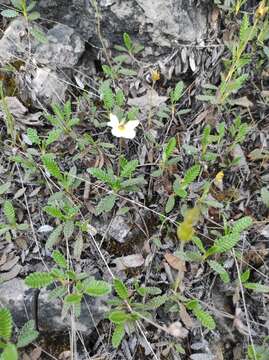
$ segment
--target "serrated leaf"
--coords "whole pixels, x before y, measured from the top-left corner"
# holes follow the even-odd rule
[[[110,312],[108,317],[110,321],[116,324],[122,324],[129,320],[129,314],[123,311],[117,310]]]
[[[31,26],[30,31],[31,35],[39,42],[43,44],[44,44],[48,43],[48,39],[45,33],[39,29],[32,27]]]
[[[5,10],[4,9],[1,13],[2,16],[8,18],[13,18],[19,16],[19,13],[17,11],[9,9]]]
[[[76,260],[79,260],[81,256],[83,249],[84,244],[83,240],[83,236],[80,234],[79,234],[76,239],[74,244],[73,253]]]
[[[0,311],[0,338],[2,338],[6,340],[9,340],[11,336],[12,332],[12,316],[10,311],[6,308],[1,308]]]
[[[184,185],[189,185],[199,176],[200,170],[201,169],[200,165],[195,165],[193,166],[187,170],[184,176],[184,177],[183,181]]]
[[[45,212],[53,217],[55,217],[59,219],[64,219],[64,216],[60,209],[57,208],[53,206],[45,206],[43,209]]]
[[[48,146],[54,142],[58,140],[61,135],[62,131],[61,129],[54,129],[52,130],[48,133],[48,135],[46,141],[46,145]]]
[[[240,234],[238,233],[232,233],[221,237],[216,241],[214,246],[216,249],[216,253],[221,253],[226,252],[230,250],[239,242],[240,238]]]
[[[99,168],[88,168],[87,171],[88,172],[93,176],[97,178],[99,180],[107,184],[110,184],[112,180],[110,175],[105,171]]]
[[[74,293],[73,294],[69,294],[65,296],[64,301],[65,303],[73,305],[75,304],[79,304],[80,303],[82,298],[82,294],[78,294]]]
[[[181,98],[184,88],[184,84],[181,80],[180,82],[178,82],[174,90],[172,91],[171,96],[171,100],[173,104],[177,102],[179,102],[177,101]]]
[[[121,177],[128,177],[132,176],[133,173],[136,169],[139,163],[138,160],[133,160],[128,162],[123,166],[123,167],[120,174]]]
[[[3,184],[0,186],[0,195],[1,195],[7,192],[7,191],[11,185],[11,183],[9,182],[7,182]]]
[[[243,231],[252,226],[253,222],[251,217],[247,216],[244,217],[234,222],[232,228],[232,232],[239,233],[243,232]]]
[[[34,144],[40,145],[41,141],[38,134],[36,129],[32,128],[28,128],[27,131],[27,136],[33,145]]]
[[[170,299],[165,295],[159,295],[161,296],[157,296],[149,300],[146,305],[148,309],[156,309],[163,305],[167,301]]]
[[[192,239],[192,241],[198,248],[204,255],[206,252],[205,248],[201,240],[201,239],[196,236],[193,236]]]
[[[40,13],[36,11],[31,12],[28,16],[28,20],[30,21],[33,21],[39,19],[40,17]]]
[[[47,154],[41,157],[42,159],[42,161],[46,169],[50,175],[58,179],[58,180],[62,180],[63,178],[63,176],[60,169],[58,165],[51,155]]]
[[[47,241],[46,242],[46,246],[45,244],[46,249],[52,249],[53,247],[58,241],[63,229],[63,225],[61,224],[57,226],[49,236]]]
[[[15,345],[10,343],[8,343],[5,347],[3,352],[1,356],[1,360],[18,360],[18,353]]]
[[[239,38],[241,43],[246,41],[248,39],[249,35],[249,18],[247,14],[245,13],[241,22],[239,33]]]
[[[172,137],[165,146],[163,154],[163,161],[166,162],[172,154],[176,146],[176,138],[174,137]]]
[[[165,209],[165,213],[168,213],[172,211],[175,205],[175,197],[174,195],[170,195],[166,203]]]
[[[127,300],[129,296],[128,291],[128,290],[124,284],[120,279],[114,278],[114,288],[118,296],[123,300]]]
[[[3,210],[9,224],[14,225],[16,223],[16,219],[15,212],[14,208],[11,202],[11,201],[8,200],[4,202]]]
[[[135,76],[137,75],[137,71],[136,71],[132,69],[124,68],[120,68],[118,71],[119,74],[129,76]]]
[[[243,284],[245,288],[252,290],[259,293],[269,293],[269,286],[258,283],[256,283],[248,282]]]
[[[40,272],[35,272],[33,273],[32,273],[25,278],[25,284],[30,287],[33,288],[40,288],[45,287],[52,283],[53,281],[53,277],[50,273]]]
[[[220,276],[224,283],[228,283],[230,282],[230,278],[229,275],[223,266],[219,263],[215,261],[211,260],[209,260],[208,263],[211,268],[220,275]]]
[[[216,324],[213,318],[209,313],[205,312],[202,308],[197,308],[199,309],[194,309],[194,314],[204,327],[205,327],[210,330],[214,330],[216,326]]]
[[[135,289],[137,290],[135,291],[137,291],[139,295],[143,296],[148,295],[160,295],[162,292],[160,288],[156,287],[139,287]]]
[[[38,331],[36,331],[35,327],[35,323],[33,320],[29,320],[28,322],[24,324],[24,325],[20,331],[18,338],[17,345],[18,348],[21,348],[26,346],[33,342],[38,336],[39,335]]]
[[[70,239],[73,234],[74,230],[74,221],[70,220],[69,220],[65,222],[63,231],[65,239],[68,240]]]
[[[52,257],[55,263],[60,267],[64,269],[67,269],[68,267],[68,265],[64,255],[58,250],[54,250],[52,253]]]
[[[124,336],[125,332],[124,325],[120,324],[118,324],[115,328],[112,337],[112,345],[114,348],[118,348]]]
[[[87,287],[84,292],[91,296],[96,297],[108,295],[111,291],[111,285],[108,283],[104,281],[100,280],[91,280],[88,284],[87,282]]]
[[[263,187],[261,190],[261,197],[262,201],[266,206],[267,207],[269,208],[269,190],[267,188]]]
[[[106,81],[102,83],[99,90],[102,101],[103,100],[105,108],[108,110],[112,110],[114,106],[114,95],[109,83],[109,82]]]
[[[103,213],[111,211],[115,204],[116,200],[116,196],[113,194],[111,194],[102,199],[98,204],[96,208],[96,215],[99,215]]]
[[[57,286],[57,287],[50,291],[49,296],[48,294],[48,299],[49,301],[53,300],[57,298],[63,298],[63,297],[66,293],[68,289],[67,288],[66,286]]]

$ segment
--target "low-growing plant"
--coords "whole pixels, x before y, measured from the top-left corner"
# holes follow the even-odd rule
[[[145,184],[143,176],[134,177],[134,173],[139,164],[138,160],[133,160],[129,161],[121,157],[119,166],[120,170],[119,175],[116,175],[113,171],[111,167],[105,170],[98,168],[92,168],[86,169],[90,174],[102,182],[109,187],[112,193],[103,198],[98,204],[96,208],[96,215],[107,212],[111,211],[115,204],[118,198],[116,194],[121,191],[127,191],[125,192],[136,191],[140,188],[139,187]]]
[[[0,360],[19,360],[19,350],[24,347],[30,344],[38,337],[39,333],[35,329],[35,324],[33,320],[31,320],[24,324],[17,337],[17,341],[14,343],[12,340],[12,335],[13,321],[11,313],[8,308],[0,308]]]
[[[5,223],[0,224],[0,235],[6,234],[5,235],[6,239],[11,242],[12,237],[15,237],[17,232],[20,231],[25,231],[28,229],[29,225],[26,223],[17,223],[16,215],[14,207],[11,201],[10,200],[6,200],[3,204],[2,209],[5,216],[7,222]],[[1,275],[0,278],[1,280]]]

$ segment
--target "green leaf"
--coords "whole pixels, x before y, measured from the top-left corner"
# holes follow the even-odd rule
[[[175,197],[174,195],[170,195],[167,201],[165,208],[165,213],[168,213],[172,211],[175,205]]]
[[[189,185],[199,176],[201,167],[199,166],[201,165],[195,165],[193,166],[187,170],[184,176],[184,177],[183,181],[184,185]]]
[[[118,71],[119,74],[129,76],[135,76],[137,75],[137,71],[136,71],[132,69],[124,68],[120,68]]]
[[[10,343],[8,343],[5,347],[5,348],[1,356],[1,360],[18,360],[18,353],[15,345]]]
[[[21,0],[11,0],[12,5],[17,9],[20,10],[22,10],[22,4]]]
[[[107,81],[106,81],[102,83],[99,89],[100,95],[102,100],[103,100],[105,108],[110,111],[113,109],[114,105],[114,95],[112,90],[110,87],[110,83]]]
[[[11,201],[8,200],[4,202],[3,210],[9,224],[14,225],[16,223],[16,219],[15,212],[14,208],[11,202]]]
[[[179,102],[177,101],[181,98],[184,88],[184,84],[181,80],[180,82],[178,82],[174,90],[174,91],[171,92],[171,101],[173,104],[177,102]]]
[[[79,304],[80,303],[82,298],[82,294],[72,293],[73,294],[69,294],[65,296],[64,301],[65,303],[73,305],[75,304]]]
[[[243,272],[240,276],[240,279],[242,283],[243,283],[247,282],[250,276],[250,271],[248,268],[247,270]]]
[[[53,277],[50,273],[42,272],[35,272],[33,273],[32,273],[25,278],[25,284],[30,287],[33,288],[40,288],[45,287],[52,283],[53,281]]]
[[[61,224],[55,228],[49,236],[47,242],[46,240],[45,248],[50,250],[51,249],[52,249],[55,244],[59,241],[59,238],[61,234],[63,229],[63,225]]]
[[[27,6],[27,10],[28,14],[32,9],[33,11],[33,9],[36,5],[36,1],[30,1],[29,5]]]
[[[67,291],[68,290],[66,286],[57,286],[57,287],[50,291],[49,296],[48,294],[48,299],[49,301],[53,300],[57,298],[63,298],[63,297]]]
[[[122,107],[124,104],[125,100],[124,91],[123,93],[122,89],[118,89],[116,92],[116,93],[115,99],[117,106]]]
[[[118,348],[124,336],[125,332],[124,325],[122,324],[118,324],[115,328],[112,337],[112,345],[114,348]]]
[[[108,283],[104,281],[100,280],[91,280],[88,284],[87,282],[87,287],[85,290],[86,293],[91,296],[96,297],[108,295],[111,291],[111,285]]]
[[[111,211],[114,206],[116,201],[116,197],[114,194],[110,194],[101,200],[98,204],[96,208],[96,215],[99,215],[105,212],[107,212]]]
[[[262,201],[266,206],[267,207],[269,208],[269,190],[265,187],[264,186],[261,190],[261,197]]]
[[[68,240],[70,239],[74,232],[74,221],[70,220],[69,220],[65,222],[63,231],[65,239]]]
[[[54,177],[61,181],[62,179],[63,181],[63,176],[60,169],[58,165],[50,154],[46,154],[41,157],[44,165],[49,174]]]
[[[0,308],[0,338],[2,338],[5,340],[9,340],[11,336],[12,332],[12,316],[10,311],[6,308]]]
[[[186,303],[186,305],[187,309],[191,310],[196,317],[201,323],[204,326],[208,329],[210,330],[214,330],[216,326],[215,322],[211,315],[203,310],[201,306],[197,300],[191,300]]]
[[[249,18],[247,14],[245,13],[241,22],[239,33],[239,38],[241,43],[246,41],[248,39],[249,35]]]
[[[237,233],[241,233],[248,228],[252,226],[253,222],[251,217],[247,216],[244,217],[234,222],[232,228],[232,232]]]
[[[114,288],[118,296],[123,300],[127,300],[129,296],[128,291],[128,290],[124,284],[120,279],[116,278],[114,278]]]
[[[17,345],[18,348],[21,348],[26,346],[33,342],[38,336],[39,335],[38,331],[36,331],[35,327],[35,323],[33,320],[29,320],[28,322],[24,324],[24,325],[20,331],[18,338]]]
[[[33,12],[32,12],[28,15],[28,19],[29,21],[33,21],[39,19],[40,17],[40,13],[36,11]]]
[[[176,138],[174,137],[173,136],[165,146],[164,151],[162,156],[163,160],[163,162],[166,162],[172,154],[174,150],[176,147]]]
[[[99,180],[107,184],[111,184],[113,180],[109,174],[105,171],[99,168],[88,168],[87,171],[89,173],[93,176],[97,178]]]
[[[52,130],[48,133],[48,135],[46,141],[46,146],[48,146],[54,142],[58,140],[62,133],[62,130],[60,129],[54,129]]]
[[[123,311],[117,310],[110,312],[108,317],[110,321],[116,324],[122,324],[128,321],[130,318],[129,314]]]
[[[137,287],[136,290],[137,291],[139,295],[143,296],[150,295],[160,295],[162,292],[160,288],[156,287],[145,287],[141,286],[143,287]]]
[[[194,309],[193,313],[201,323],[203,326],[210,330],[214,330],[216,326],[216,324],[213,318],[209,313],[205,312],[202,308],[197,308],[199,309]]]
[[[165,295],[159,295],[161,296],[157,296],[151,299],[147,302],[146,307],[150,309],[156,309],[163,305],[164,304],[169,300],[169,297]]]
[[[124,44],[126,48],[130,51],[131,51],[132,47],[132,41],[128,33],[124,33],[123,36]]]
[[[7,191],[11,185],[11,183],[9,182],[7,182],[3,184],[0,186],[0,195],[1,195],[7,192]]]
[[[239,242],[240,238],[240,234],[235,232],[221,237],[216,241],[214,247],[216,248],[216,252],[219,253],[221,253],[226,252],[230,250]]]
[[[13,18],[19,16],[19,13],[17,11],[9,9],[5,10],[4,9],[1,13],[2,16],[8,18]]]
[[[252,290],[259,293],[269,293],[269,286],[258,283],[255,283],[250,282],[246,283],[243,283],[244,287],[248,289]]]
[[[67,269],[68,267],[68,265],[64,255],[58,250],[54,250],[52,253],[52,257],[55,263],[60,267],[64,269]]]
[[[48,43],[48,39],[45,33],[42,31],[36,28],[32,27],[31,26],[30,31],[31,35],[39,42],[43,44],[44,44]]]
[[[123,167],[120,174],[121,177],[128,177],[132,176],[133,173],[136,169],[139,163],[138,160],[133,160],[128,162],[123,166]]]
[[[201,252],[201,253],[205,254],[206,252],[205,248],[201,240],[201,239],[196,236],[193,236],[192,238],[192,242],[196,245]]]
[[[228,283],[230,282],[230,278],[229,275],[223,266],[219,263],[215,261],[211,260],[209,260],[208,263],[211,268],[220,275],[221,278],[224,283]]]
[[[60,209],[57,208],[53,206],[45,206],[43,209],[45,212],[53,217],[60,219],[64,219],[64,216]]]
[[[36,129],[32,128],[28,128],[27,131],[27,136],[33,145],[34,144],[40,145],[41,141]]]

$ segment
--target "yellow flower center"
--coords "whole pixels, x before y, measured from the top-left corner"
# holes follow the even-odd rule
[[[122,132],[126,131],[125,130],[125,124],[124,123],[120,123],[118,126],[118,130]]]

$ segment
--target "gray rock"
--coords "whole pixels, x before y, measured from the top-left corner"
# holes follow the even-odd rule
[[[122,44],[122,36],[124,32],[128,32],[133,39],[138,41],[144,45],[147,54],[152,54],[155,59],[159,56],[169,52],[172,48],[175,49],[180,43],[185,42],[199,43],[206,39],[211,7],[211,2],[207,0],[200,2],[197,0],[172,0],[168,1],[158,0],[96,0],[99,16],[96,16],[96,8],[93,1],[85,0],[40,0],[38,4],[42,17],[58,21],[72,27],[86,40],[97,47],[101,47],[98,31],[97,21],[99,18],[102,38],[111,50],[115,44]]]
[[[37,41],[33,39],[31,42],[31,47],[29,50],[29,44],[27,32],[27,25],[23,17],[19,17],[12,21],[5,31],[4,34],[0,40],[0,50],[1,48],[0,57],[0,64],[4,65],[8,63],[16,61],[21,60],[25,61],[29,56],[35,49],[37,45]]]
[[[34,290],[27,287],[22,279],[15,278],[0,285],[0,305],[9,308],[12,314],[15,324],[20,328],[27,320],[32,318],[32,299]],[[49,331],[62,332],[67,330],[71,320],[68,318],[62,319],[61,315],[62,309],[62,303],[60,299],[49,301],[47,297],[49,292],[45,290],[41,290],[39,297],[39,327],[41,331]],[[88,296],[87,301],[89,308],[89,310],[85,302],[82,303],[81,315],[76,324],[76,329],[88,334],[94,330],[96,325],[103,319],[104,319],[105,313],[108,309],[104,302],[104,298],[89,298]]]
[[[49,67],[66,68],[71,68],[75,66],[85,49],[84,43],[79,36],[75,33],[74,29],[73,29],[66,25],[58,24],[49,30],[46,35],[49,42],[43,44],[39,44],[36,49],[34,55],[37,62],[43,64],[51,66]]]

